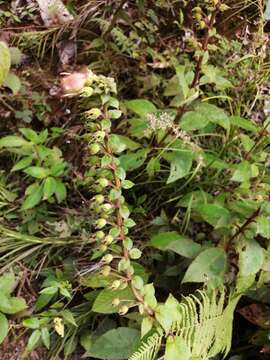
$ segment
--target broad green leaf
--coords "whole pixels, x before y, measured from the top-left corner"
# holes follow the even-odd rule
[[[50,198],[54,193],[57,187],[57,185],[54,178],[52,177],[47,177],[45,180],[43,190],[43,200],[46,200]]]
[[[2,85],[8,74],[10,69],[11,63],[11,59],[9,49],[7,45],[4,42],[0,41],[0,86]]]
[[[38,329],[40,326],[40,322],[38,318],[34,318],[34,317],[32,318],[24,319],[22,323],[24,327],[31,329]]]
[[[238,272],[239,277],[252,275],[257,273],[261,268],[263,264],[264,260],[264,249],[254,240],[249,240],[244,238],[239,242],[237,244],[237,250],[239,254],[238,266],[239,268],[239,274]]]
[[[37,166],[32,166],[23,171],[27,174],[31,176],[39,179],[43,179],[47,177],[49,173],[49,170],[45,168]]]
[[[147,157],[148,152],[149,154],[149,149],[141,149],[134,153],[130,153],[120,156],[120,159],[119,157],[121,168],[122,166],[125,171],[131,171],[136,169],[142,166],[144,163]]]
[[[193,258],[197,256],[201,251],[201,246],[185,236],[181,235],[174,231],[169,232],[162,232],[155,235],[151,238],[150,245],[154,247],[164,251],[166,250],[170,250],[182,256],[189,258]]]
[[[74,317],[74,316],[71,311],[67,310],[63,310],[62,312],[61,310],[61,315],[65,321],[65,322],[70,324],[76,327],[78,326]]]
[[[113,152],[120,153],[128,149],[133,151],[137,149],[141,146],[140,144],[130,139],[129,137],[121,135],[112,134],[109,138],[109,143],[112,148]]]
[[[9,49],[11,60],[11,64],[14,65],[19,65],[21,64],[23,55],[21,51],[16,47],[9,47]]]
[[[154,104],[153,105],[150,101],[142,99],[136,99],[134,100],[126,101],[125,104],[128,110],[130,110],[135,113],[141,117],[143,117],[149,113],[152,113],[157,111],[157,110]]]
[[[206,282],[212,280],[216,280],[219,282],[223,283],[223,280],[226,268],[226,254],[224,250],[220,248],[209,248],[200,253],[191,264],[187,270],[183,279],[181,283],[192,282]]]
[[[192,166],[193,155],[191,151],[183,151],[179,152],[173,152],[170,162],[170,174],[167,180],[167,184],[169,184],[175,182],[175,181],[184,177],[189,173]]]
[[[14,135],[10,135],[5,137],[4,137],[0,139],[0,148],[3,147],[19,147],[27,145],[29,145],[29,143],[21,137]]]
[[[4,86],[9,88],[13,93],[15,96],[18,93],[21,87],[21,82],[18,76],[10,72],[9,72],[4,81]]]
[[[88,353],[89,353],[93,344],[92,333],[89,331],[87,331],[83,333],[80,338],[80,344],[84,349]]]
[[[61,203],[66,198],[67,194],[67,190],[65,185],[61,180],[57,179],[55,179],[55,186],[54,184],[55,189],[54,192],[57,199],[58,203]]]
[[[190,360],[191,355],[190,350],[184,340],[184,339],[179,336],[168,336],[166,344],[164,360],[177,360],[175,359],[184,360]]]
[[[198,206],[207,204],[208,203],[212,202],[213,196],[210,194],[201,190],[196,190],[198,191],[195,191],[188,193],[181,198],[177,204],[177,206],[183,207],[187,207],[191,206],[191,208],[194,208]]]
[[[80,283],[84,286],[89,287],[95,289],[95,288],[99,288],[108,287],[112,282],[112,281],[116,279],[117,278],[113,275],[105,276],[100,273],[93,273],[86,276],[84,276],[80,278]]]
[[[8,333],[9,325],[8,321],[5,315],[1,313],[0,314],[0,345],[3,342],[6,337]],[[0,50],[1,52],[1,48],[0,46]]]
[[[242,129],[256,133],[258,132],[258,127],[250,120],[245,119],[239,116],[232,116],[231,118],[230,116],[230,121],[233,126],[238,127]]]
[[[29,164],[30,166],[33,160],[33,157],[32,156],[28,156],[26,157],[25,157],[18,162],[12,167],[11,171],[17,171],[22,170],[29,166]]]
[[[22,210],[25,210],[30,209],[39,204],[42,198],[43,192],[43,188],[40,184],[40,186],[35,187],[35,191],[31,192],[25,199],[22,205]]]
[[[0,278],[0,293],[7,295],[10,295],[16,285],[16,281],[14,273],[11,272],[3,274]]]
[[[36,144],[40,143],[39,142],[39,135],[33,130],[29,128],[20,128],[19,131],[23,134],[26,139]]]
[[[97,359],[112,360],[116,360],[127,359],[132,354],[139,342],[140,338],[140,332],[136,329],[125,327],[119,327],[119,328],[107,331],[106,333],[97,338],[91,347],[87,355]]]
[[[40,339],[41,335],[41,331],[37,329],[36,331],[35,329],[29,338],[26,349],[30,352],[36,347]]]
[[[167,334],[171,330],[173,323],[179,322],[182,320],[182,316],[180,312],[179,311],[179,302],[171,295],[170,294],[168,298],[165,303],[166,304],[159,304],[155,309],[155,317],[157,321],[158,321],[165,331]]]
[[[38,311],[42,309],[51,301],[55,294],[40,294],[36,302],[35,303],[35,310]]]
[[[230,122],[229,118],[223,109],[217,107],[217,106],[207,103],[199,103],[195,108],[196,112],[198,112],[205,117],[208,121],[218,125],[226,129],[227,130],[229,130],[230,126]]]
[[[146,284],[143,289],[142,294],[143,294],[145,303],[149,305],[152,309],[155,309],[157,305],[157,301],[155,295],[155,289],[153,283],[149,283],[151,284]]]
[[[209,122],[209,121],[204,115],[197,111],[188,111],[190,112],[186,112],[182,117],[180,123],[180,127],[185,131],[189,131],[201,129],[205,127]]]
[[[202,217],[208,223],[216,228],[224,227],[228,225],[230,223],[231,217],[229,210],[221,206],[213,204],[200,204],[196,209],[196,210]]]
[[[49,331],[47,327],[45,327],[41,329],[41,338],[43,343],[48,350],[50,347],[50,335]]]
[[[117,291],[108,289],[102,290],[98,295],[93,305],[92,310],[93,311],[97,313],[108,314],[116,313],[118,312],[118,308],[117,308],[112,305],[112,301],[116,298],[118,298],[121,300],[134,300],[134,296],[132,291],[129,287],[125,289]]]
[[[234,173],[231,179],[233,181],[240,182],[245,182],[249,181],[252,176],[252,171],[251,164],[247,161],[245,160],[241,162],[241,163],[234,166]]]
[[[266,238],[270,238],[270,222],[269,218],[267,218],[263,216],[259,216],[256,221],[257,227],[257,233]]]
[[[2,293],[0,293],[0,312],[2,312],[6,314],[14,314],[26,309],[27,307],[25,300],[23,298],[15,297],[11,297]]]

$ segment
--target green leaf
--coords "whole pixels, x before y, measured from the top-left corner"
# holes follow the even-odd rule
[[[21,137],[14,135],[10,135],[5,137],[4,137],[0,139],[0,148],[3,147],[19,147],[27,145],[29,145],[29,143]]]
[[[198,112],[208,120],[208,121],[218,125],[222,127],[227,130],[229,130],[230,126],[230,122],[229,118],[223,109],[219,108],[216,106],[211,104],[205,103],[199,103],[195,108],[196,112]]]
[[[25,199],[22,205],[22,210],[25,210],[30,209],[39,204],[42,198],[43,192],[43,188],[40,184],[39,186],[35,187],[35,191],[31,192]]]
[[[0,293],[7,295],[10,295],[16,285],[16,281],[14,273],[11,272],[3,274],[0,278]]]
[[[190,192],[186,194],[181,198],[177,204],[177,206],[184,207],[186,208],[191,206],[191,208],[195,208],[201,205],[204,205],[208,203],[212,202],[213,196],[210,194],[201,190],[197,190],[197,191]]]
[[[21,82],[18,76],[10,72],[9,72],[4,81],[4,86],[9,88],[13,93],[15,96],[18,93],[21,87]]]
[[[36,302],[35,303],[35,310],[38,311],[44,308],[51,300],[54,296],[54,294],[40,294]]]
[[[249,181],[252,176],[252,171],[251,164],[247,161],[245,160],[241,162],[241,163],[234,166],[235,171],[231,179],[233,181],[240,182],[245,182]]]
[[[112,148],[113,152],[118,153],[120,153],[128,149],[133,151],[137,149],[141,146],[140,144],[130,139],[129,137],[121,135],[111,134],[109,137],[109,143]]]
[[[174,360],[178,359],[185,360],[190,360],[191,354],[189,349],[183,338],[179,336],[168,336],[166,344],[164,360]]]
[[[167,184],[169,184],[175,181],[184,177],[189,173],[192,166],[193,155],[191,151],[182,151],[180,152],[173,152],[170,163],[170,174],[167,180]]]
[[[2,85],[8,74],[10,69],[11,64],[11,60],[9,48],[8,47],[4,42],[0,41],[0,86]]]
[[[155,310],[155,317],[157,321],[158,321],[165,331],[168,334],[172,328],[172,325],[177,322],[182,320],[182,316],[180,312],[179,311],[179,302],[171,295],[170,294],[168,298],[165,303],[166,304],[161,304],[156,307]]]
[[[107,332],[99,337],[93,344],[90,349],[90,351],[87,355],[98,359],[111,360],[118,360],[125,359],[129,358],[135,349],[139,342],[140,338],[140,332],[136,329],[125,327],[119,327],[119,328],[107,331]]]
[[[22,323],[24,327],[32,329],[38,329],[40,327],[40,323],[39,319],[32,317],[34,318],[30,318],[23,320],[23,322]]]
[[[54,178],[52,177],[47,177],[45,180],[43,190],[43,200],[47,200],[48,199],[52,196],[55,191],[57,187],[57,185]]]
[[[270,223],[269,218],[267,218],[263,216],[259,216],[256,221],[257,225],[257,233],[266,238],[269,238],[270,236]]]
[[[157,111],[157,110],[154,104],[153,105],[150,101],[142,99],[136,99],[134,100],[126,101],[125,104],[128,110],[130,110],[135,113],[141,117],[143,117],[149,113],[152,113]]]
[[[134,296],[132,290],[128,287],[125,289],[117,291],[109,289],[102,290],[98,295],[93,305],[92,310],[93,311],[97,313],[108,314],[117,313],[118,309],[112,305],[112,301],[117,297],[121,300],[134,300]]]
[[[49,173],[49,170],[45,168],[37,166],[32,166],[23,171],[27,174],[31,176],[39,179],[43,179],[47,177]]]
[[[6,337],[8,333],[9,325],[8,321],[5,315],[1,313],[0,314],[0,345],[3,342]],[[0,50],[1,52],[1,48],[0,46]],[[1,66],[1,62],[0,64]]]
[[[151,238],[150,245],[154,247],[164,251],[166,250],[170,250],[182,256],[189,258],[195,258],[202,250],[201,246],[185,236],[181,235],[174,231],[169,232],[162,232],[155,235]]]
[[[157,305],[157,301],[155,295],[155,289],[153,283],[149,283],[151,284],[147,284],[144,286],[142,294],[143,294],[145,303],[151,307],[153,309],[155,309]]]
[[[250,131],[254,133],[257,133],[258,131],[258,127],[250,120],[245,119],[239,116],[232,116],[231,118],[230,116],[230,121],[233,126],[238,127],[245,130]]]
[[[18,162],[12,167],[11,171],[17,171],[22,170],[29,166],[32,162],[33,161],[33,157],[32,156],[29,156],[25,157]]]
[[[45,327],[41,329],[41,338],[43,343],[48,350],[49,350],[50,346],[50,334],[48,328]]]
[[[55,179],[55,190],[54,190],[56,198],[57,198],[58,203],[61,203],[64,199],[65,201],[66,195],[67,197],[67,192],[66,187],[64,183],[58,179]]]
[[[231,216],[229,210],[221,206],[213,204],[204,204],[206,205],[200,204],[196,209],[196,210],[202,217],[208,223],[216,228],[224,227],[228,225],[230,222]]]
[[[148,152],[149,154],[149,149],[140,149],[135,153],[131,153],[124,155],[120,156],[120,159],[119,157],[121,167],[123,167],[125,171],[131,171],[136,169],[142,166],[144,163],[147,157]]]
[[[209,122],[209,121],[204,115],[199,112],[195,111],[188,111],[190,112],[186,112],[182,117],[180,123],[180,127],[185,131],[189,131],[201,129],[205,127]]]
[[[257,273],[261,268],[263,264],[264,260],[264,249],[254,240],[242,239],[238,244],[237,249],[239,256],[238,266],[239,268],[239,274],[238,272],[239,277],[252,275]]]
[[[31,335],[29,338],[26,349],[30,352],[36,347],[40,339],[41,335],[41,331],[39,330],[35,330]]]
[[[6,314],[14,314],[26,309],[27,307],[25,300],[23,298],[15,297],[11,297],[2,293],[0,293],[0,311]]]
[[[191,264],[186,272],[184,277],[181,283],[192,282],[206,282],[212,280],[217,280],[223,283],[223,278],[225,273],[226,267],[226,254],[224,250],[220,248],[209,248],[200,253]]]
[[[19,130],[23,135],[26,138],[30,141],[36,144],[40,143],[39,142],[39,137],[37,133],[33,130],[29,128],[20,128]]]
[[[78,326],[74,317],[74,316],[71,311],[67,310],[63,310],[62,312],[61,310],[61,314],[62,316],[65,321],[66,322],[76,327],[78,327]]]
[[[21,51],[16,47],[9,47],[9,49],[11,60],[11,64],[14,65],[20,65],[22,61],[22,57],[23,55]]]

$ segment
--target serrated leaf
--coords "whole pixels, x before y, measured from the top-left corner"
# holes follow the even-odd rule
[[[187,270],[183,279],[181,283],[192,282],[206,282],[212,280],[216,280],[222,284],[226,268],[226,255],[224,250],[220,248],[209,248],[200,253],[191,264]]]

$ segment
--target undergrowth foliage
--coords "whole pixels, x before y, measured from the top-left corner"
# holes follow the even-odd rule
[[[0,175],[0,342],[9,341],[15,317],[20,335],[29,334],[23,357],[41,347],[46,348],[46,358],[52,359],[58,356],[68,359],[71,354],[84,352],[85,357],[112,360],[148,360],[163,359],[204,360],[230,356],[235,310],[240,299],[255,298],[269,292],[269,215],[269,128],[270,124],[267,76],[269,61],[264,42],[268,35],[264,33],[263,2],[246,2],[242,8],[230,1],[192,1],[141,1],[83,5],[69,23],[46,30],[17,33],[14,40],[29,57],[38,48],[39,61],[48,55],[48,38],[54,37],[52,47],[74,27],[70,42],[74,41],[74,32],[85,43],[83,48],[78,47],[78,59],[90,65],[63,77],[55,97],[35,92],[31,103],[27,102],[28,81],[19,72],[22,54],[18,49],[0,42],[0,64],[1,102],[8,113],[8,120],[1,128],[0,151],[2,169]],[[260,12],[258,20],[251,22],[256,31],[228,39],[222,33],[222,19],[249,19],[249,8]],[[54,112],[55,102],[62,107],[63,126]],[[76,6],[71,2],[72,14],[76,12]],[[84,24],[94,29],[85,32]],[[33,12],[24,15],[32,19]]]

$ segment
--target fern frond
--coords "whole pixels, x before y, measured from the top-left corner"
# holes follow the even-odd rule
[[[225,305],[225,289],[218,291],[213,291],[209,294],[207,291],[198,291],[196,296],[192,295],[185,297],[178,307],[172,315],[177,321],[172,320],[172,325],[170,330],[167,334],[173,335],[181,338],[187,346],[190,351],[192,357],[206,360],[220,353],[226,355],[229,351],[231,347],[232,330],[233,316],[235,308],[239,300],[240,296],[230,297]],[[154,360],[158,353],[163,336],[156,333],[147,340],[129,360]]]
[[[154,360],[156,357],[161,345],[161,342],[163,337],[163,333],[160,328],[155,333],[148,338],[145,343],[142,344],[138,351],[137,351],[128,359],[131,360]]]

